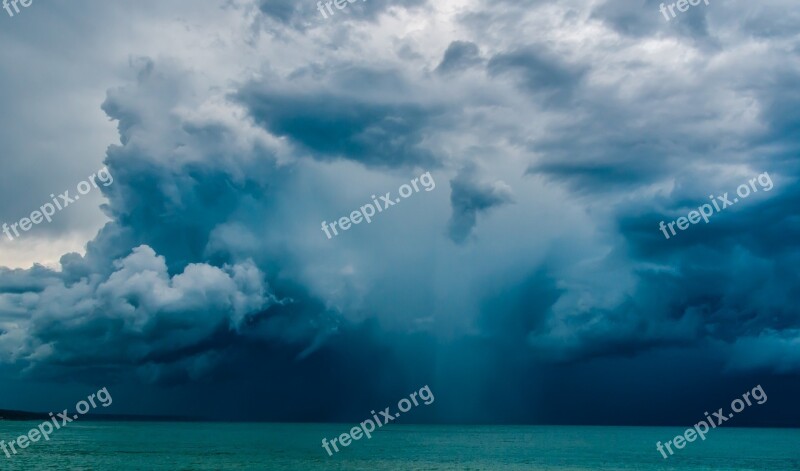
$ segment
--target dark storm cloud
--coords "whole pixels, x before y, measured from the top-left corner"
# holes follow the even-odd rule
[[[763,380],[773,403],[794,411],[797,387],[785,378],[798,372],[798,238],[800,102],[792,18],[776,7],[713,6],[665,23],[653,2],[603,3],[491,0],[453,18],[435,8],[404,10],[421,30],[397,36],[392,10],[426,5],[421,1],[366,1],[323,21],[313,2],[258,1],[259,21],[290,28],[280,41],[237,43],[222,35],[220,58],[189,55],[189,68],[165,59],[134,60],[134,77],[108,92],[102,110],[118,124],[119,140],[105,156],[116,183],[103,189],[110,221],[87,246],[86,254],[65,254],[61,272],[39,266],[26,270],[0,269],[0,358],[5,376],[119,382],[132,407],[218,418],[289,420],[355,420],[429,382],[437,398],[437,409],[420,410],[419,420],[578,423],[656,423],[697,419],[687,411],[715,404]],[[432,170],[439,187],[330,242],[319,232],[319,222],[364,204],[374,191],[395,189],[421,167]],[[673,219],[764,170],[774,177],[775,187],[667,241],[658,230],[658,221]],[[322,53],[320,37],[339,40],[337,24],[364,30]],[[242,65],[227,75],[228,58],[241,55]],[[453,20],[453,34],[439,28],[444,20]],[[703,392],[675,399],[674,390]],[[782,417],[773,410],[759,423]]]
[[[292,22],[302,6],[311,2],[300,2],[289,0],[261,0],[259,4],[260,11],[265,15],[276,20],[287,24]]]
[[[800,170],[796,158],[800,143],[800,121],[795,111],[800,105],[800,98],[787,84],[797,79],[796,70],[789,71],[778,65],[769,82],[762,86],[757,79],[749,83],[746,88],[760,103],[760,126],[747,145],[749,170],[721,180],[711,171],[679,172],[672,190],[653,198],[644,198],[624,203],[617,210],[621,233],[626,237],[635,258],[669,268],[649,280],[644,280],[651,290],[669,288],[669,317],[688,320],[693,313],[701,314],[702,324],[695,334],[698,341],[722,340],[730,349],[730,357],[725,366],[732,371],[746,370],[787,372],[797,368],[796,359],[789,352],[789,345],[797,341],[800,324],[796,316],[800,295],[800,277],[792,267],[800,258],[800,250],[795,242],[800,233],[795,222],[800,193],[794,184],[800,177]],[[774,186],[769,192],[762,190],[716,216],[709,224],[701,224],[667,241],[656,229],[659,221],[676,219],[692,208],[708,202],[708,195],[734,194],[736,186],[767,171]],[[696,162],[705,157],[698,153],[690,160]],[[691,153],[691,146],[684,144],[687,153]]]
[[[293,143],[310,152],[312,157],[323,160],[350,159],[368,166],[394,167],[420,165],[426,168],[437,165],[437,158],[424,144],[426,137],[431,133],[443,111],[440,107],[407,97],[413,90],[396,71],[383,71],[354,67],[347,67],[330,73],[310,83],[310,90],[299,93],[277,87],[273,84],[247,84],[237,96],[248,108],[256,121],[275,135],[289,137]],[[365,94],[353,93],[359,90],[371,90]],[[317,86],[331,90],[316,91]],[[294,80],[299,80],[301,75],[295,74]]]
[[[528,169],[529,174],[543,173],[557,179],[568,181],[577,192],[600,191],[616,192],[621,188],[643,185],[658,180],[670,164],[668,152],[669,143],[657,135],[648,136],[625,131],[626,123],[602,118],[599,112],[598,115],[582,120],[566,129],[561,129],[558,137],[546,137],[531,145],[533,151],[540,154],[542,158]],[[593,128],[594,132],[586,133],[586,128]],[[570,135],[572,139],[564,139],[564,135]],[[647,159],[638,158],[642,155],[648,155]]]
[[[498,54],[491,58],[487,66],[488,73],[492,76],[509,74],[518,78],[522,87],[531,94],[541,99],[546,103],[563,106],[572,98],[574,91],[579,85],[586,72],[584,67],[566,62],[553,53],[536,47],[523,47],[507,53]]]
[[[676,205],[668,216],[649,213],[638,216],[626,216],[621,219],[621,228],[634,250],[634,255],[671,268],[670,273],[660,274],[647,282],[653,286],[670,287],[666,292],[672,292],[670,314],[674,318],[684,318],[693,312],[702,314],[703,328],[698,333],[703,338],[719,339],[732,343],[739,343],[739,339],[753,338],[751,344],[765,345],[773,341],[777,350],[786,342],[775,335],[762,335],[774,329],[794,334],[800,326],[795,307],[800,300],[800,278],[791,268],[800,256],[800,251],[793,241],[800,233],[793,221],[792,209],[800,203],[796,190],[785,188],[776,195],[761,193],[742,200],[740,208],[716,215],[708,224],[701,224],[667,241],[659,232],[652,234],[659,220],[668,219],[683,210],[684,205]],[[741,354],[731,364],[744,366],[758,362],[741,361]],[[702,205],[704,193],[699,193],[697,198]],[[783,179],[775,178],[776,189]],[[704,261],[697,265],[698,257]]]
[[[789,272],[789,265],[798,258],[792,208],[797,206],[793,190],[785,186],[780,191],[753,199],[706,225],[697,226],[667,242],[657,229],[659,220],[672,220],[706,202],[709,194],[721,194],[764,171],[796,182],[797,121],[795,93],[784,86],[796,72],[796,66],[784,67],[777,56],[770,57],[770,82],[762,86],[758,66],[732,77],[705,70],[701,64],[686,72],[690,80],[677,89],[666,79],[637,83],[633,92],[624,79],[612,85],[597,85],[597,79],[607,80],[607,64],[550,58],[545,61],[522,52],[496,54],[487,68],[492,76],[514,72],[524,90],[544,98],[550,87],[571,100],[570,119],[558,123],[542,136],[528,142],[535,159],[527,172],[567,184],[573,195],[579,195],[590,212],[605,207],[623,238],[618,250],[638,266],[624,300],[608,307],[561,311],[560,305],[570,297],[568,292],[561,293],[550,309],[532,315],[537,321],[528,327],[530,345],[543,357],[559,361],[579,361],[602,356],[634,356],[649,350],[711,342],[724,351],[736,343],[736,355],[726,366],[732,370],[759,368],[763,373],[776,354],[754,355],[754,360],[746,362],[745,345],[763,345],[768,352],[783,352],[797,331],[795,292],[800,285],[800,278]],[[668,24],[650,2],[625,5],[607,2],[591,13],[594,18],[604,18],[618,34],[656,38],[664,34],[687,37],[682,46],[713,57],[723,53],[710,42],[691,42],[711,35],[706,18],[711,12],[700,9]],[[706,97],[719,86],[757,99],[760,125],[742,139],[721,125],[729,111]],[[645,66],[624,55],[617,72],[639,76]],[[745,164],[749,170],[723,176],[720,162]],[[737,146],[720,153],[718,142],[737,140]],[[790,359],[777,370],[785,370],[795,363]],[[785,332],[784,336],[766,334],[772,329]],[[500,310],[501,316],[513,316],[513,312]],[[522,45],[517,52],[536,48]],[[777,279],[772,273],[787,273]],[[466,18],[474,26],[476,17]]]
[[[138,61],[136,83],[110,91],[103,108],[119,125],[121,145],[109,147],[106,163],[115,177],[114,187],[101,187],[110,201],[106,210],[112,219],[88,246],[86,255],[68,254],[62,258],[62,273],[37,266],[29,270],[3,270],[0,277],[5,295],[0,311],[3,318],[0,345],[19,341],[7,359],[22,365],[32,365],[31,374],[51,375],[56,365],[86,373],[129,368],[149,381],[172,382],[179,371],[191,378],[200,377],[220,360],[220,340],[230,344],[240,331],[258,324],[265,311],[285,303],[303,303],[304,299],[278,299],[265,274],[250,258],[235,259],[218,255],[212,263],[205,253],[211,233],[244,207],[257,207],[270,197],[270,182],[277,176],[272,155],[258,140],[247,141],[226,123],[216,119],[178,117],[176,107],[190,96],[190,76],[166,64],[158,67],[150,60]],[[291,343],[302,338],[298,353],[326,327],[304,332],[293,327],[293,322],[274,323],[281,315],[269,315],[273,327],[270,338]],[[23,325],[13,322],[24,311],[31,317]],[[309,321],[309,316],[295,316],[295,322]]]
[[[476,44],[468,41],[454,41],[448,47],[441,62],[436,69],[437,73],[445,74],[462,70],[480,64],[482,61],[479,48]]]
[[[674,19],[668,10],[669,20],[659,11],[662,4],[669,5],[676,2],[657,0],[637,0],[623,3],[611,1],[607,1],[597,6],[592,12],[592,17],[604,21],[616,31],[622,34],[640,38],[652,36],[656,31],[667,34],[690,37],[699,40],[708,40],[709,33],[707,23],[707,6],[703,3],[684,12],[675,11],[676,17]]]
[[[492,208],[513,202],[513,196],[510,188],[501,181],[487,181],[478,175],[478,170],[473,166],[463,168],[451,182],[451,199],[452,213],[448,226],[449,237],[456,243],[464,243],[478,222],[477,218],[479,214],[487,212]]]
[[[30,269],[9,269],[5,267],[0,267],[0,292],[11,293],[38,292],[42,290],[51,282],[59,278],[58,276],[50,270],[40,265],[35,265]]]
[[[758,144],[778,141],[780,146],[777,150],[778,161],[774,164],[793,172],[799,171],[795,157],[800,148],[800,118],[800,91],[795,84],[800,80],[800,71],[780,67],[761,86],[753,88],[764,108],[762,112],[767,129],[759,138]]]
[[[283,0],[259,0],[259,9],[264,16],[272,20],[298,30],[303,30],[312,25],[318,26],[322,23],[330,21],[342,21],[349,19],[356,21],[365,21],[374,22],[382,14],[393,8],[415,8],[424,6],[428,0],[355,0],[351,1],[339,0],[346,5],[343,9],[337,8],[334,3],[327,0],[321,2],[327,17],[326,19],[319,10],[318,2],[310,0],[305,1]],[[331,2],[332,17],[325,5]]]

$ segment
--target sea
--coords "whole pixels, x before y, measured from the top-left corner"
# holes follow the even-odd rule
[[[648,471],[652,470],[779,471],[800,470],[800,429],[765,429],[719,428],[710,431],[704,441],[694,440],[666,460],[656,449],[656,441],[668,441],[686,429],[673,427],[517,426],[451,426],[391,425],[377,430],[369,440],[364,437],[329,457],[321,444],[323,438],[332,439],[350,430],[354,424],[312,424],[109,422],[76,421],[53,433],[48,442],[40,439],[8,457],[0,451],[0,470],[171,470],[269,470],[306,471],[327,470],[370,471],[437,470],[579,471],[614,470]],[[0,439],[7,443],[37,426],[39,422],[0,421]]]

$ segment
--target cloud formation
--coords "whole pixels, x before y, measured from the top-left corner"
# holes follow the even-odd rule
[[[604,412],[578,411],[554,391],[574,399],[600,370],[610,385],[620,385],[632,369],[648,378],[647,389],[663,380],[653,370],[675,370],[674,358],[691,358],[685,377],[668,377],[684,388],[717,374],[716,392],[751,374],[762,374],[789,393],[784,378],[800,368],[791,352],[798,340],[798,190],[800,138],[800,46],[788,0],[760,7],[737,1],[694,9],[675,22],[663,21],[655,1],[643,0],[624,7],[610,1],[358,1],[324,21],[311,2],[243,1],[204,4],[191,22],[169,23],[158,46],[127,38],[131,58],[114,49],[104,52],[120,77],[104,84],[100,100],[80,104],[102,111],[117,126],[118,142],[109,142],[103,159],[116,181],[103,192],[106,223],[81,252],[64,254],[59,270],[37,265],[27,269],[0,268],[0,361],[5,375],[43,380],[133,377],[149,387],[200,388],[193,412],[226,393],[221,385],[248,385],[246,397],[221,415],[236,418],[259,406],[265,419],[340,420],[417,379],[430,383],[445,399],[438,419],[487,421],[546,420],[553,400],[565,419],[580,421],[579,412],[607,422]],[[344,214],[427,170],[436,178],[437,190],[406,202],[376,220],[329,241],[319,230],[319,222]],[[776,186],[676,238],[666,241],[657,228],[660,220],[671,220],[767,170]],[[653,411],[644,420],[674,419],[675,411]],[[192,4],[178,1],[178,18]],[[623,404],[612,410],[629,420]],[[486,404],[490,393],[506,399]],[[282,407],[261,404],[265,396]]]
[[[462,169],[450,183],[451,189],[451,205],[454,210],[449,222],[449,236],[455,243],[463,243],[477,223],[477,217],[479,213],[484,213],[492,208],[513,202],[513,195],[510,187],[501,181],[480,181],[476,168],[472,166]]]

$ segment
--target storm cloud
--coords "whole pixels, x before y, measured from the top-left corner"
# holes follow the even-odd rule
[[[465,422],[672,423],[758,382],[770,391],[770,403],[791,407],[797,392],[800,287],[797,215],[800,138],[800,43],[790,1],[713,3],[666,23],[655,2],[515,1],[359,1],[323,20],[314,3],[261,0],[147,3],[130,18],[141,29],[122,27],[127,8],[94,2],[97,27],[62,38],[40,32],[79,28],[63,6],[38,5],[41,17],[17,18],[0,57],[8,69],[0,93],[9,100],[9,114],[25,118],[24,103],[7,90],[26,89],[44,64],[13,60],[13,45],[37,51],[57,46],[87,47],[109,76],[92,76],[81,94],[79,77],[64,81],[33,104],[43,130],[36,139],[5,117],[0,150],[14,177],[3,178],[3,221],[16,221],[49,193],[75,184],[58,164],[25,166],[27,152],[41,162],[75,152],[62,120],[41,109],[92,110],[110,121],[101,149],[87,158],[87,168],[107,165],[115,184],[100,188],[103,206],[90,205],[21,243],[3,240],[8,268],[0,267],[0,376],[12,385],[5,408],[47,409],[50,399],[30,394],[39,385],[68,381],[119,385],[114,401],[125,411],[271,420],[351,420],[423,383],[437,392],[437,410],[423,412],[416,420]],[[330,240],[320,230],[320,221],[332,221],[429,170],[438,187]],[[772,175],[774,190],[758,193],[669,241],[657,228],[765,171]],[[37,258],[37,246],[69,246],[56,265]],[[745,424],[777,424],[791,415],[769,411]],[[92,221],[99,230],[75,229],[67,220]],[[675,388],[707,392],[693,397],[670,397]],[[597,390],[593,400],[585,400],[587,383]],[[55,59],[48,74],[68,67]],[[68,237],[83,237],[75,248]]]

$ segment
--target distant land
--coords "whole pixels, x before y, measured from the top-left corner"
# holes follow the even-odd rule
[[[80,417],[80,421],[141,421],[164,422],[185,422],[198,421],[198,419],[176,416],[159,416],[137,415],[99,414],[89,413]],[[9,421],[24,421],[49,420],[50,417],[48,413],[31,412],[23,411],[0,409],[0,421],[4,420]]]
[[[37,413],[0,409],[0,420],[43,420],[48,418],[48,414]]]

